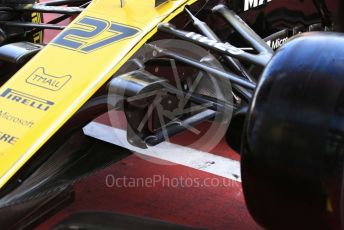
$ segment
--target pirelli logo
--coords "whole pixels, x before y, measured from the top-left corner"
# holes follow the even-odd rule
[[[5,98],[7,100],[11,101],[15,103],[21,104],[24,106],[30,107],[34,109],[44,111],[48,111],[55,103],[51,101],[41,98],[32,95],[16,90],[9,88],[8,87],[1,95],[1,97]]]

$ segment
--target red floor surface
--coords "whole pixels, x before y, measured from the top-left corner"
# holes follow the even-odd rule
[[[79,182],[74,186],[76,198],[74,202],[41,225],[36,229],[48,229],[64,218],[73,213],[83,211],[108,211],[148,217],[179,224],[208,229],[260,229],[251,218],[246,208],[242,192],[241,184],[232,180],[194,169],[179,165],[167,166],[146,161],[144,156],[133,155]],[[239,158],[223,141],[211,153],[226,157]],[[182,140],[191,135],[186,133],[176,139]],[[105,116],[99,119],[104,123],[108,123]],[[116,185],[115,178],[119,178]]]
[[[241,184],[227,179],[193,169],[182,166],[163,166],[151,163],[133,155],[94,175],[80,182],[75,185],[76,197],[76,201],[36,229],[48,229],[62,219],[75,212],[90,210],[105,210],[154,218],[175,223],[210,229],[260,229],[250,217],[246,208],[242,194]],[[180,180],[179,187],[176,182],[161,179],[166,182],[158,182],[154,185],[143,187],[139,186],[135,187],[130,187],[131,178],[153,178],[158,175],[167,178],[198,178],[201,183],[210,178],[219,182],[219,186],[199,187],[195,185],[189,187],[186,179],[183,185]],[[113,182],[112,178],[122,178],[127,177],[127,183],[121,182],[116,186]]]

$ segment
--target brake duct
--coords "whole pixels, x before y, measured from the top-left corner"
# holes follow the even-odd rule
[[[218,111],[222,111],[228,106],[199,95],[181,91],[173,86],[169,84],[167,80],[158,77],[144,70],[137,70],[115,77],[109,84],[109,92],[112,98],[116,98],[115,107],[124,111],[127,121],[127,139],[130,144],[140,148],[146,148],[149,146],[154,146],[164,141],[168,138],[177,134],[204,121],[213,119]],[[158,128],[153,130],[149,126],[148,119],[156,108],[161,105],[162,99],[171,97],[182,96],[188,96],[190,101],[200,105],[207,103],[207,108],[201,109],[202,110],[183,119],[172,119]]]

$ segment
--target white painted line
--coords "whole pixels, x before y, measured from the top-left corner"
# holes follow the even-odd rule
[[[96,122],[92,122],[83,128],[85,135],[113,144],[147,156],[157,158],[203,171],[227,178],[236,181],[241,182],[240,168],[240,164],[238,161],[226,158],[209,153],[186,147],[168,142],[164,142],[155,147],[151,147],[147,149],[140,149],[129,144],[126,137],[126,131]]]

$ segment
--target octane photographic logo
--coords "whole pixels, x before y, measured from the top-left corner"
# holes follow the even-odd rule
[[[206,71],[194,67],[187,61],[195,61],[200,65],[207,66],[220,70],[225,71],[220,62],[205,49],[192,43],[179,40],[168,39],[154,42],[144,45],[117,73],[109,85],[108,103],[109,107],[109,118],[113,132],[112,137],[117,144],[138,153],[139,157],[161,164],[174,164],[149,157],[145,157],[146,153],[157,155],[161,154],[178,155],[183,158],[187,158],[189,153],[196,151],[208,152],[215,148],[225,135],[232,116],[233,106],[233,96],[230,81],[222,79]],[[123,123],[127,123],[127,127],[123,127]]]

